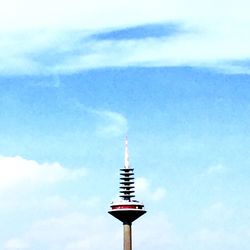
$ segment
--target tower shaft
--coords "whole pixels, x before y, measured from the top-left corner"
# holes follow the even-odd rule
[[[132,229],[131,231],[132,224],[130,223],[125,223],[123,224],[124,238],[124,245],[123,249],[126,250],[132,250]]]

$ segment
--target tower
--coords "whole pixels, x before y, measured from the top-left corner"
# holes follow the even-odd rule
[[[130,167],[129,162],[128,145],[128,141],[126,137],[125,146],[125,152],[124,167],[120,169],[120,200],[111,202],[111,208],[108,212],[123,223],[124,239],[123,250],[132,250],[132,222],[134,221],[145,213],[144,207],[143,203],[140,202],[134,199],[135,195],[134,186],[134,169]]]

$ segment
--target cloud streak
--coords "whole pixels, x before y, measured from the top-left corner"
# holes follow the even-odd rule
[[[103,136],[119,136],[127,132],[128,127],[126,118],[122,115],[118,113],[114,112],[106,111],[102,111],[104,112],[98,112],[97,114],[103,119],[105,124],[102,126],[99,125],[98,130],[97,128],[97,133]]]
[[[105,137],[116,137],[118,136],[123,135],[127,132],[128,128],[128,122],[126,118],[120,113],[112,111],[106,110],[100,110],[89,108],[84,108],[85,111],[97,117],[99,121],[97,122],[96,133],[98,136]]]

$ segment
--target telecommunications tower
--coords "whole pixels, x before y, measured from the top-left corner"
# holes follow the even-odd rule
[[[131,232],[132,222],[134,221],[145,213],[144,207],[143,203],[133,199],[135,197],[134,184],[134,175],[133,168],[130,168],[129,162],[128,147],[128,141],[126,137],[125,146],[125,160],[124,167],[120,169],[120,200],[111,202],[111,208],[108,212],[123,223],[124,237],[123,250],[132,250],[132,230]]]

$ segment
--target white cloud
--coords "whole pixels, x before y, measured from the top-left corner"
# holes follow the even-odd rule
[[[86,170],[82,168],[73,170],[65,168],[58,163],[46,163],[40,164],[36,161],[30,160],[25,159],[19,156],[13,157],[8,157],[0,156],[0,190],[3,190],[21,185],[28,185],[30,184],[35,185],[43,183],[53,183],[62,181],[67,180],[73,180],[81,177],[86,175]]]
[[[174,227],[171,223],[169,219],[166,214],[158,213],[156,214],[145,214],[145,216],[141,218],[136,222],[135,222],[133,226],[134,230],[133,234],[134,236],[134,249],[171,249],[175,250],[179,244],[179,237],[178,237]]]
[[[189,249],[194,249],[194,247],[197,249],[205,250],[218,249],[222,250],[235,249],[242,249],[247,250],[249,247],[249,238],[247,237],[246,236],[244,231],[234,228],[228,229],[222,228],[224,227],[218,228],[209,228],[203,227],[205,228],[201,228],[194,233],[192,233],[192,235],[187,243],[190,247],[186,248]]]
[[[246,231],[244,227],[237,225],[239,223],[238,219],[239,219],[238,211],[231,207],[227,206],[222,201],[218,201],[211,204],[207,207],[202,210],[200,214],[198,212],[195,223],[195,227],[191,229],[183,242],[187,249],[195,249],[193,248],[204,250],[219,249],[223,250],[234,249],[248,249],[249,240],[246,236]]]
[[[57,212],[52,215],[33,222],[24,228],[22,233],[18,232],[13,238],[9,238],[5,243],[3,250],[10,250],[21,249],[38,250],[80,250],[119,249],[122,245],[122,223],[117,221],[109,215],[104,213],[100,214],[90,214],[87,209],[83,212],[76,212],[72,209],[71,212],[60,215]],[[152,211],[148,211],[148,213],[133,224],[133,244],[135,249],[164,249],[168,248],[173,250],[188,249],[206,250],[217,249],[225,250],[232,249],[241,249],[248,250],[241,245],[249,246],[249,238],[246,233],[242,234],[239,228],[226,228],[223,224],[219,227],[212,222],[210,226],[199,225],[193,228],[194,224],[183,226],[183,224],[173,224],[169,219],[165,211],[156,213]],[[214,216],[220,216],[222,211],[225,211],[225,206],[221,201],[213,204],[205,210]],[[148,189],[148,181],[143,180],[140,185],[144,191]],[[184,230],[188,229],[188,232],[183,233]]]
[[[90,216],[74,212],[61,216],[57,216],[37,221],[32,224],[28,230],[16,238],[10,239],[5,243],[5,246],[9,246],[9,248],[5,247],[5,249],[19,249],[17,248],[10,248],[10,243],[22,242],[22,244],[27,246],[27,249],[34,249],[41,250],[45,249],[50,250],[55,250],[59,249],[64,250],[74,249],[97,250],[101,248],[105,249],[109,249],[113,246],[118,246],[122,238],[122,233],[118,231],[116,226],[112,226],[113,218],[106,216]]]
[[[149,188],[150,184],[148,180],[149,179],[143,178],[145,177],[142,177],[138,178],[135,180],[136,190],[138,193],[147,192]]]
[[[41,220],[34,223],[29,227],[27,231],[12,239],[10,239],[4,244],[9,247],[11,242],[20,242],[29,249],[44,250],[78,250],[82,249],[86,250],[113,249],[120,249],[122,246],[123,235],[122,228],[122,224],[109,215],[98,215],[92,216],[81,213],[70,213],[63,216],[57,216]],[[146,250],[153,249],[165,249],[166,246],[173,246],[177,240],[174,230],[167,217],[162,214],[152,215],[149,214],[135,222],[133,226],[133,244],[135,249],[140,249],[142,248]],[[19,249],[17,248],[4,248],[4,250],[15,249]],[[158,237],[162,235],[165,237]]]
[[[8,240],[5,244],[4,249],[7,250],[14,250],[29,249],[29,244],[26,242],[20,239],[12,239]]]
[[[214,225],[221,224],[222,224],[232,218],[233,214],[233,212],[231,208],[226,207],[224,203],[220,201],[219,201],[210,205],[210,206],[203,210],[202,215],[202,220],[206,223]]]
[[[226,245],[232,241],[235,241],[235,236],[234,236],[231,234],[222,229],[218,229],[214,230],[206,228],[203,228],[194,234],[194,236],[193,240],[197,240],[195,241],[197,242],[204,245],[205,246],[209,249],[211,249],[211,246],[215,247],[216,246],[221,246]]]
[[[162,187],[153,188],[150,181],[147,178],[141,177],[135,179],[135,191],[137,195],[138,193],[138,197],[142,197],[144,199],[150,199],[153,201],[160,201],[165,198],[166,194],[166,189]]]
[[[166,189],[162,187],[157,188],[154,192],[153,192],[151,196],[153,200],[158,201],[163,200],[161,199],[165,198],[166,193]]]
[[[121,0],[91,1],[87,2],[76,0],[31,1],[5,0],[1,2],[0,17],[0,30],[1,34],[0,51],[0,74],[36,74],[69,73],[97,67],[138,65],[147,66],[200,66],[213,68],[234,73],[249,73],[249,66],[237,63],[243,61],[248,61],[250,57],[250,33],[248,29],[250,23],[249,8],[249,2],[245,0],[230,2],[223,0],[202,1],[194,0],[185,1],[181,0],[173,1],[158,0],[145,2],[141,0]],[[162,38],[122,41],[96,41],[87,36],[102,31],[125,28],[139,25],[165,22],[181,24],[188,32],[176,34],[169,39]]]
[[[1,18],[0,30],[16,30],[39,29],[49,28],[53,30],[56,29],[96,29],[110,27],[118,27],[122,26],[133,25],[136,23],[144,23],[150,20],[154,20],[159,21],[165,19],[167,13],[172,18],[171,10],[171,6],[167,9],[163,10],[159,7],[167,7],[166,1],[160,0],[152,1],[148,1],[147,4],[141,0],[134,1],[130,0],[125,1],[121,0],[116,1],[112,0],[84,2],[80,0],[54,0],[50,1],[48,0],[37,2],[30,0],[24,0],[21,2],[17,0],[12,0],[8,1],[2,1],[0,14]],[[151,10],[155,8],[158,10],[158,14]],[[137,15],[139,10],[141,15]]]

